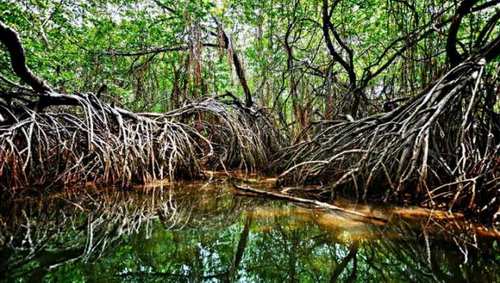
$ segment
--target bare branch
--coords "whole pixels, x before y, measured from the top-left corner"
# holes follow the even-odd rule
[[[27,84],[31,86],[36,92],[44,93],[45,92],[50,92],[51,88],[41,79],[34,75],[26,64],[25,52],[20,39],[17,32],[12,29],[0,21],[0,40],[5,46],[10,55],[11,63],[14,73],[20,78]]]

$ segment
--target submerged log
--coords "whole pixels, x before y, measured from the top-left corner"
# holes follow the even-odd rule
[[[307,205],[315,207],[332,211],[339,212],[371,220],[379,221],[385,223],[388,221],[387,219],[375,216],[344,208],[334,205],[328,203],[322,202],[316,200],[303,198],[275,192],[256,189],[248,186],[243,186],[232,183],[233,186],[236,190],[268,197]]]

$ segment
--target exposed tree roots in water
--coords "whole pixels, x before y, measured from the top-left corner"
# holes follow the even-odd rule
[[[93,94],[71,95],[71,102],[78,106],[52,107],[41,113],[24,107],[16,109],[17,113],[12,115],[12,122],[0,126],[0,185],[7,188],[58,185],[86,181],[127,186],[134,183],[143,183],[158,179],[169,178],[169,180],[201,177],[201,168],[263,170],[268,166],[272,156],[280,149],[285,139],[279,135],[271,121],[263,112],[224,103],[218,100],[210,99],[197,102],[165,114],[136,114],[119,109],[102,102]],[[1,105],[3,109],[12,113],[11,109]]]
[[[221,97],[202,100],[185,106],[167,113],[168,117],[173,117],[184,122],[188,121],[203,135],[211,142],[214,152],[208,159],[206,163],[208,168],[222,169],[233,168],[242,169],[250,171],[259,170],[267,170],[272,157],[286,144],[286,138],[278,130],[269,114],[263,108],[245,107],[237,98],[229,94]],[[223,100],[228,96],[231,100]]]
[[[312,140],[289,146],[290,140],[274,125],[276,120],[262,108],[257,108],[249,98],[244,105],[232,94],[209,98],[191,103],[167,113],[133,113],[106,103],[94,94],[65,94],[55,91],[42,80],[36,77],[27,67],[22,46],[16,32],[0,23],[0,40],[9,50],[13,70],[30,88],[8,81],[10,88],[0,90],[0,188],[8,190],[33,186],[45,187],[53,185],[81,183],[88,181],[126,186],[158,179],[201,178],[202,169],[242,169],[247,171],[282,172],[278,184],[293,184],[316,183],[327,184],[326,189],[330,194],[346,187],[361,200],[373,195],[382,196],[386,200],[410,200],[429,207],[453,210],[460,209],[478,217],[481,221],[493,223],[499,215],[500,159],[500,127],[497,115],[492,108],[496,100],[495,79],[485,74],[486,60],[478,56],[458,64],[434,84],[432,88],[395,110],[354,121],[322,121],[318,126],[308,129],[304,136],[313,136]],[[497,39],[490,49],[500,45]]]
[[[499,126],[492,110],[488,108],[488,99],[494,99],[494,94],[483,80],[484,60],[463,62],[454,68],[444,76],[428,91],[405,105],[385,114],[380,114],[356,121],[323,123],[318,127],[312,140],[285,149],[279,161],[285,164],[285,171],[280,177],[280,183],[285,184],[320,182],[328,184],[328,190],[334,191],[344,187],[352,188],[358,198],[365,198],[372,193],[382,193],[386,200],[392,198],[405,199],[409,196],[427,206],[454,209],[463,209],[490,221],[499,214],[498,188],[500,183],[499,160],[500,147]]]
[[[210,147],[210,143],[192,128],[184,124],[173,121],[166,116],[152,117],[125,112],[103,103],[92,94],[70,96],[79,104],[80,108],[56,107],[40,113],[26,108],[19,110],[14,123],[0,126],[0,185],[10,188],[23,187],[36,185],[45,186],[56,184],[89,181],[126,186],[134,183],[178,176],[189,178],[200,176],[200,159],[203,154],[202,145]]]
[[[106,103],[95,94],[64,94],[55,91],[42,80],[34,75],[27,66],[23,48],[17,33],[0,22],[0,35],[10,54],[12,67],[17,76],[29,85],[32,89],[9,82],[14,90],[1,91],[0,111],[0,188],[13,189],[37,185],[45,187],[56,184],[64,184],[90,181],[127,186],[133,183],[144,183],[155,179],[200,177],[202,167],[244,168],[250,170],[263,169],[268,165],[272,155],[280,149],[284,141],[276,130],[270,118],[261,110],[242,105],[237,98],[230,94],[226,95],[233,99],[229,104],[212,98],[190,104],[166,114],[142,113],[133,113]]]
[[[113,107],[101,101],[93,94],[62,96],[69,99],[74,106],[53,107],[41,113],[27,108],[16,109],[17,114],[11,116],[14,122],[0,126],[0,174],[2,178],[1,185],[10,188],[37,185],[64,184],[82,181],[93,181],[110,184],[129,185],[133,183],[142,183],[157,179],[192,178],[201,176],[201,168],[260,170],[266,169],[272,157],[284,144],[285,140],[278,132],[267,115],[263,111],[248,108],[214,99],[208,99],[193,103],[165,114],[137,114]],[[0,105],[4,109],[12,113],[10,108]],[[51,97],[59,97],[54,92]]]

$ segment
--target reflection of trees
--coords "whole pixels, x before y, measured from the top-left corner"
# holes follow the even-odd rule
[[[385,233],[401,236],[386,240],[382,239],[365,243],[363,251],[367,268],[371,269],[381,276],[381,280],[387,280],[397,278],[407,281],[418,282],[436,281],[441,282],[497,282],[500,278],[498,272],[495,267],[500,263],[497,257],[498,251],[496,239],[477,238],[473,231],[467,231],[465,227],[456,226],[453,228],[445,226],[438,221],[428,225],[427,227],[417,226],[402,219],[398,219],[397,224],[382,228],[378,227],[373,229],[379,231],[383,228]],[[459,225],[460,223],[452,221],[446,224]],[[395,268],[387,268],[389,264]]]
[[[212,189],[198,191],[201,185],[191,188],[188,184],[186,188],[178,188],[173,192],[167,188],[156,188],[142,192],[132,191],[125,192],[114,189],[73,193],[69,191],[47,197],[29,197],[1,202],[0,233],[0,275],[7,275],[11,278],[31,274],[40,278],[47,272],[47,268],[74,261],[90,262],[107,255],[131,235],[138,235],[145,238],[151,238],[153,227],[160,225],[171,231],[177,229],[210,224],[219,225],[219,221],[210,222],[205,219],[225,218],[228,222],[239,216],[238,212],[249,205],[249,201],[228,196],[225,191]]]
[[[319,227],[301,218],[315,219],[320,217],[300,215],[295,221],[293,216],[287,215],[279,216],[259,222],[258,225],[271,225],[267,232],[254,234],[253,240],[248,244],[254,249],[249,251],[240,274],[244,278],[250,278],[250,282],[265,278],[274,278],[278,281],[312,281],[316,282],[355,281],[363,282],[370,281],[380,282],[399,281],[427,282],[431,281],[450,282],[495,282],[499,280],[496,269],[498,262],[495,240],[479,239],[470,231],[466,233],[458,226],[453,230],[440,223],[429,224],[425,229],[417,223],[400,219],[389,225],[385,226],[366,224],[366,239],[360,239],[359,234],[341,237],[347,231],[352,230],[352,226],[343,226]],[[475,247],[470,244],[476,237]],[[339,215],[338,222],[344,222]],[[467,254],[467,262],[463,262]],[[456,221],[453,225],[460,225]]]
[[[367,281],[498,281],[496,269],[498,262],[495,240],[475,238],[474,233],[459,228],[453,229],[438,221],[424,230],[418,221],[398,219],[385,226],[336,215],[275,203],[259,204],[258,200],[238,197],[213,187],[186,186],[180,190],[154,189],[144,192],[121,192],[116,190],[70,194],[66,193],[45,198],[14,200],[1,204],[0,233],[0,273],[12,278],[22,276],[37,280],[48,277],[58,281],[69,281],[84,278],[88,281],[102,281],[103,277],[110,281],[159,281],[163,282],[236,281],[332,282]]]

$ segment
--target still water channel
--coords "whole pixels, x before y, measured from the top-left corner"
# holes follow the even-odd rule
[[[460,217],[413,208],[375,207],[341,201],[341,206],[387,219],[387,223],[346,214],[303,207],[296,204],[236,194],[226,182],[219,181],[208,183],[181,183],[174,186],[156,184],[148,187],[126,190],[89,188],[85,190],[70,190],[46,195],[30,194],[3,201],[0,205],[0,281],[5,282],[281,282],[500,282],[499,265],[500,261],[499,234],[480,226],[465,223]]]

